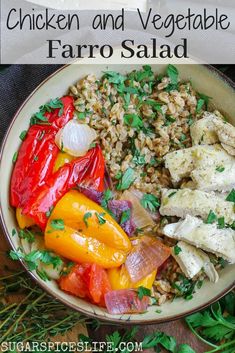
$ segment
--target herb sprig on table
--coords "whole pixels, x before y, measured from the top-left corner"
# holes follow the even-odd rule
[[[12,273],[0,278],[0,297],[5,299],[1,300],[0,309],[0,345],[3,341],[14,342],[47,341],[53,336],[66,334],[79,323],[86,324],[90,324],[95,329],[101,325],[98,321],[89,319],[80,314],[69,309],[49,296],[41,289],[34,284],[24,271]],[[217,303],[200,313],[196,313],[185,319],[191,330],[198,338],[212,347],[212,349],[204,353],[234,353],[235,341],[235,293],[231,292]],[[154,348],[156,352],[160,352],[160,348],[165,348],[167,352],[176,353],[196,353],[188,344],[177,344],[176,339],[162,332],[158,331],[144,337],[142,344],[142,349]],[[116,330],[111,334],[106,337],[107,342],[113,343],[113,352],[119,352],[118,347],[120,342],[139,342],[136,337],[139,328],[135,327],[122,334]],[[18,299],[21,294],[23,299],[19,303],[9,302],[6,300],[9,294],[13,295],[16,294]],[[84,341],[91,342],[90,338],[83,335],[79,336],[80,341]],[[132,352],[130,350],[122,351],[123,352]]]

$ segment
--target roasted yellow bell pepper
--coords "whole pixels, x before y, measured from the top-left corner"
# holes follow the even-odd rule
[[[150,289],[151,289],[157,273],[157,271],[154,271],[147,276],[141,280],[135,283],[131,282],[128,272],[126,269],[125,265],[120,266],[122,267],[116,268],[112,268],[108,270],[108,275],[111,286],[113,290],[125,289],[143,287]]]
[[[131,248],[131,243],[127,235],[111,216],[101,207],[97,204],[89,199],[78,191],[72,190],[67,193],[57,204],[49,218],[45,232],[45,241],[46,247],[73,261],[80,262],[91,262],[96,263],[105,268],[118,267],[125,262],[126,257]],[[55,226],[59,219],[62,224],[59,228]]]
[[[17,208],[16,211],[16,216],[18,224],[21,229],[27,228],[35,224],[35,221],[31,218],[27,216],[23,215],[21,211],[23,211],[19,208]]]
[[[70,162],[76,158],[76,157],[70,155],[70,154],[62,152],[59,152],[57,157],[55,163],[54,167],[53,172],[55,172],[61,167],[65,164]]]

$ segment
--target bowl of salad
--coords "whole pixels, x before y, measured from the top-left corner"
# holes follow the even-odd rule
[[[155,323],[177,319],[203,308],[219,298],[234,287],[235,255],[235,122],[234,84],[210,66],[196,65],[144,65],[109,65],[68,65],[60,69],[40,85],[23,104],[14,117],[2,145],[0,158],[1,202],[0,209],[2,226],[12,249],[10,255],[13,260],[20,260],[32,277],[50,294],[68,306],[87,315],[112,322],[127,323]]]

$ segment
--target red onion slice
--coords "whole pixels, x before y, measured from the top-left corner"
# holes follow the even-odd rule
[[[141,300],[138,296],[138,295],[137,291],[130,289],[122,289],[124,290],[119,290],[111,291],[105,294],[105,302],[107,309],[110,314],[128,314],[145,312],[147,310],[148,306],[150,303],[150,298],[146,296],[144,296]]]
[[[154,238],[146,236],[143,236],[139,244],[133,248],[131,252],[128,256],[125,264],[131,279],[134,283],[140,280],[145,277],[153,271],[160,267],[167,259],[171,254],[171,249],[163,244],[158,240]]]

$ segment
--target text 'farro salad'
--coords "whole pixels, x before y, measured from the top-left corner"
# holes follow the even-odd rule
[[[220,269],[228,264],[235,264],[235,128],[217,111],[209,107],[210,97],[196,91],[191,82],[180,81],[177,68],[169,64],[164,75],[155,74],[147,64],[140,70],[131,72],[124,75],[114,71],[106,71],[100,79],[91,74],[70,87],[66,96],[54,99],[39,108],[38,112],[31,117],[29,129],[19,134],[23,144],[13,158],[14,166],[11,178],[10,193],[10,205],[15,208],[19,228],[12,231],[12,236],[18,234],[22,247],[10,253],[12,260],[24,259],[30,271],[35,271],[44,280],[55,280],[61,290],[107,309],[110,314],[138,313],[145,312],[149,305],[160,305],[177,297],[192,299],[195,291],[201,287],[206,276],[213,282],[218,281]]]

